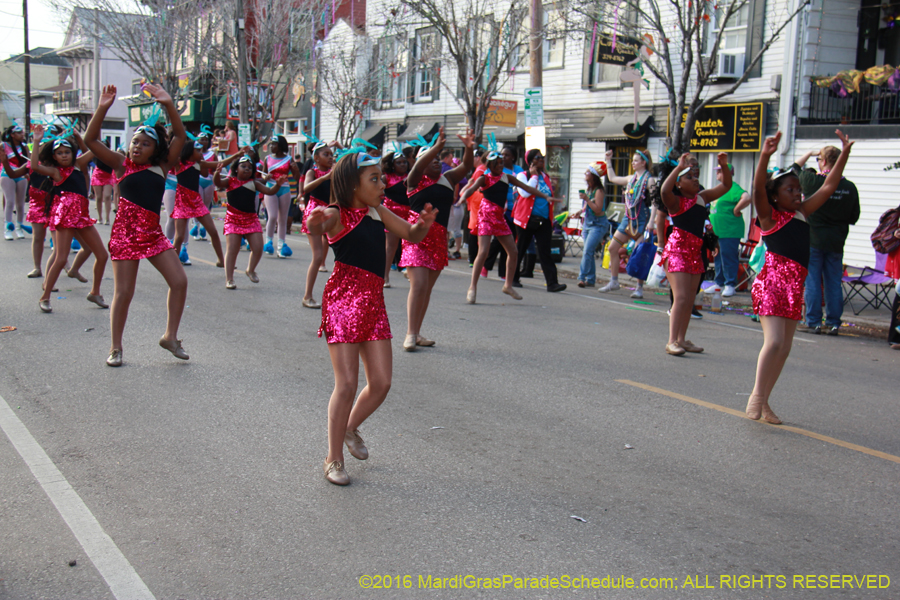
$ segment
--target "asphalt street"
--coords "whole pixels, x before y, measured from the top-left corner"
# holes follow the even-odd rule
[[[394,385],[385,403],[361,429],[371,455],[364,463],[347,456],[350,487],[327,484],[321,471],[326,448],[326,406],[334,382],[325,340],[316,337],[321,313],[300,306],[310,247],[294,234],[292,259],[263,258],[259,285],[236,273],[237,290],[228,291],[209,243],[191,242],[188,303],[180,333],[191,360],[179,361],[156,345],[165,325],[165,283],[149,263],[143,262],[125,334],[123,368],[108,368],[109,312],[85,301],[90,286],[65,277],[52,297],[53,314],[38,311],[41,279],[25,279],[31,267],[29,241],[0,242],[0,325],[17,328],[0,334],[0,397],[0,423],[0,598],[559,598],[900,598],[900,436],[897,432],[900,355],[880,339],[799,335],[771,402],[786,426],[771,426],[740,418],[752,385],[762,337],[759,325],[730,313],[692,321],[688,337],[707,352],[679,358],[665,355],[668,297],[648,294],[649,305],[632,302],[625,290],[609,296],[571,286],[565,293],[548,294],[541,279],[526,280],[520,303],[502,294],[495,274],[479,284],[478,305],[465,304],[469,269],[455,260],[437,282],[422,332],[437,346],[403,353],[408,282],[396,272],[385,296],[394,335]],[[102,291],[109,302],[114,291],[110,267]],[[327,275],[315,285],[318,300]]]

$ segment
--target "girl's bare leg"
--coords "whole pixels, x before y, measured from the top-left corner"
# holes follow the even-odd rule
[[[56,252],[52,263],[49,267],[44,283],[44,290],[40,300],[49,302],[52,289],[55,287],[59,275],[64,268],[67,261],[67,254],[66,250],[70,248],[73,235],[73,230],[68,228],[61,228],[56,231],[55,242],[55,248],[60,249],[64,249]]]
[[[95,206],[97,213],[97,221],[102,224],[103,220],[102,212],[103,204],[103,193],[102,193],[104,186],[96,185],[91,186],[94,193],[95,201]]]
[[[324,264],[326,248],[324,241],[324,237],[319,235],[308,235],[309,242],[312,250],[312,257],[310,265],[307,272],[306,283],[303,300],[307,300],[312,299],[314,286],[316,281],[319,268]]]
[[[335,386],[328,405],[328,444],[329,448],[326,460],[327,464],[333,461],[344,462],[343,449],[345,435],[354,400],[358,386],[358,379],[360,348],[360,344],[330,343],[328,347],[333,367],[335,380]]]
[[[114,285],[114,292],[111,304],[110,320],[111,336],[111,345],[110,352],[123,349],[122,339],[130,305],[133,298],[140,261],[136,260],[117,260],[112,262]]]
[[[250,254],[247,271],[254,274],[261,259],[263,252],[263,237],[261,232],[257,232],[246,236],[250,250]]]
[[[328,245],[326,236],[322,234],[321,238],[322,244],[323,249],[320,262],[317,268],[322,271],[327,271],[326,266],[326,261],[328,250]]]
[[[226,281],[233,281],[234,277],[234,272],[236,260],[240,250],[241,242],[243,236],[239,234],[226,234],[225,261],[225,269]]]
[[[109,224],[112,205],[113,187],[109,185],[105,185],[102,189],[103,193],[103,200],[105,216],[105,224]]]
[[[46,234],[48,230],[46,224],[33,223],[32,252],[34,269],[39,277],[42,272],[41,265]]]
[[[504,289],[512,290],[512,283],[514,279],[515,271],[515,267],[518,261],[517,248],[512,235],[499,236],[498,239],[501,245],[507,254],[506,269],[506,277],[504,287]]]
[[[764,335],[764,343],[759,355],[754,389],[748,401],[746,412],[748,418],[755,420],[762,418],[767,422],[780,425],[781,421],[770,408],[769,403],[770,395],[780,375],[791,349],[797,322],[788,318],[772,316],[761,316],[760,320]]]
[[[219,267],[224,267],[224,256],[219,234],[217,230],[212,217],[208,212],[207,214],[197,219],[203,227],[207,230],[213,247],[218,259],[216,266]]]
[[[347,431],[355,431],[384,401],[391,387],[392,381],[392,351],[390,339],[359,343],[359,353],[363,363],[366,377],[366,386],[360,393],[350,413],[345,429]]]
[[[177,254],[174,249],[170,249],[147,260],[161,273],[169,287],[167,302],[167,318],[166,331],[163,338],[168,341],[173,341],[177,339],[177,335],[186,302],[187,288],[188,284],[186,275]]]
[[[488,255],[492,236],[478,236],[478,251],[475,259],[473,263],[471,280],[469,290],[473,292],[477,290],[478,279]]]
[[[428,269],[424,267],[408,267],[410,286],[410,291],[408,299],[408,327],[407,336],[414,335],[418,336],[430,302],[430,297],[434,286],[441,272]]]
[[[391,267],[395,255],[400,242],[400,237],[388,232],[386,235],[386,251],[385,280],[385,284],[389,284]]]
[[[700,274],[690,274],[689,289],[691,294],[689,297],[689,302],[691,306],[691,310],[680,316],[682,320],[678,325],[679,326],[678,337],[682,342],[685,340],[687,330],[691,320],[691,314],[693,310],[694,300],[696,296],[696,290],[698,289],[702,275]]]
[[[693,279],[691,274],[680,272],[668,272],[667,276],[673,293],[673,303],[670,315],[668,344],[675,343],[682,347],[684,340],[683,324],[686,319],[690,319],[696,287],[691,288]]]
[[[186,235],[188,219],[174,219],[174,237],[173,246],[177,255],[181,251],[181,247]]]
[[[109,254],[98,232],[94,226],[81,229],[81,236],[86,247],[94,254],[95,260],[93,268],[93,283],[90,294],[94,295],[100,295],[100,291],[102,280],[106,265],[109,259]]]

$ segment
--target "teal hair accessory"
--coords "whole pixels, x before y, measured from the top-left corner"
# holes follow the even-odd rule
[[[395,160],[404,156],[403,153],[403,149],[401,144],[396,141],[392,142],[394,148],[393,159]]]
[[[157,123],[162,114],[162,106],[158,103],[154,103],[147,118],[145,120],[143,124],[150,127],[154,127]]]
[[[351,146],[355,147],[358,146],[363,146],[372,149],[377,150],[377,147],[370,143],[360,138],[353,138],[351,141]]]

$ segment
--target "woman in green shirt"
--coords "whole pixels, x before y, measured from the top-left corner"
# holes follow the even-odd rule
[[[722,297],[730,297],[734,295],[737,282],[739,259],[739,244],[745,233],[745,224],[741,213],[750,203],[750,195],[735,182],[727,193],[713,203],[710,213],[710,219],[714,232],[719,239],[719,251],[715,258],[715,280],[718,286],[723,288]],[[721,182],[722,174],[720,168],[716,167],[716,175],[717,181]],[[734,174],[733,165],[727,164],[733,178]]]

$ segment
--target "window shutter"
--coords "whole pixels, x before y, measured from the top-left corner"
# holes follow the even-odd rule
[[[763,41],[765,21],[765,0],[750,0],[750,18],[749,29],[747,39],[747,49],[745,53],[745,64],[749,64],[755,55],[759,52],[763,45]],[[749,77],[760,77],[762,60],[750,72]],[[788,43],[794,43],[789,40]]]
[[[582,80],[581,85],[582,89],[589,89],[591,84],[590,78],[592,66],[592,58],[593,50],[590,46],[590,35],[585,40],[585,46],[583,61]]]
[[[415,37],[413,37],[410,43],[409,58],[407,72],[408,102],[415,102],[416,98],[416,73],[418,69],[417,46],[417,41]]]

